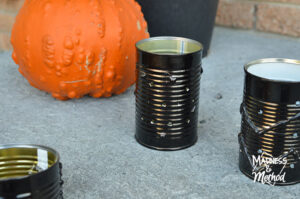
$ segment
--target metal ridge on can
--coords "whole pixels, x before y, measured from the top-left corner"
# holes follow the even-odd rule
[[[28,144],[7,144],[5,145],[0,145],[0,199],[17,199],[21,198],[24,199],[28,198],[33,199],[62,199],[63,197],[62,186],[63,182],[61,178],[62,174],[62,165],[60,162],[60,157],[58,152],[51,148],[44,146]]]

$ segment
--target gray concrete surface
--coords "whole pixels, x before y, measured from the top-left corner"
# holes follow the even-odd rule
[[[31,143],[47,145],[56,149],[60,152],[64,169],[64,195],[66,199],[163,199],[167,198],[178,199],[185,198],[189,199],[208,198],[241,198],[288,199],[300,198],[300,185],[285,187],[272,187],[255,183],[240,173],[238,166],[238,148],[237,135],[239,131],[240,121],[239,107],[242,99],[243,77],[243,64],[254,59],[270,57],[280,57],[300,59],[300,40],[281,36],[247,31],[216,28],[214,34],[210,55],[203,60],[204,71],[201,88],[201,95],[199,133],[199,140],[196,145],[185,150],[174,152],[160,152],[148,149],[136,143],[134,136],[134,101],[133,86],[124,94],[107,99],[95,99],[88,97],[82,99],[63,102],[54,100],[50,95],[32,88],[22,76],[17,71],[18,66],[13,63],[9,52],[0,54],[0,143]],[[217,99],[218,94],[222,95],[223,99]]]

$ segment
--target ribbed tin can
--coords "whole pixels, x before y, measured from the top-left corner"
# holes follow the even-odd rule
[[[242,120],[241,127],[241,132],[239,135],[240,148],[239,163],[240,170],[247,176],[255,181],[271,185],[288,185],[300,182],[300,166],[299,161],[300,139],[300,61],[288,59],[273,59],[271,58],[254,61],[245,66],[245,77],[244,98],[241,107]]]
[[[56,151],[48,147],[35,145],[28,145],[13,144],[9,145],[0,145],[0,199],[63,199],[62,186],[63,182],[61,178],[62,174],[61,170],[62,168],[59,155]]]
[[[143,40],[137,43],[138,59],[136,71],[137,78],[136,89],[136,138],[139,143],[150,148],[160,150],[177,150],[189,147],[197,142],[197,133],[198,113],[199,99],[200,81],[202,70],[201,64],[202,54],[202,46],[199,42],[185,38],[173,37],[154,37],[152,38]]]

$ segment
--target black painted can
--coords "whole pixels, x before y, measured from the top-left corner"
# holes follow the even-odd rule
[[[161,36],[173,36],[190,38],[198,41],[202,43],[204,47],[203,55],[206,56],[209,49],[212,36],[216,13],[218,5],[218,0],[137,0],[140,4],[146,20],[148,22],[148,26],[149,32],[152,37]]]
[[[136,73],[137,77],[136,90],[136,138],[139,143],[150,148],[160,150],[177,150],[189,147],[197,142],[197,135],[198,113],[199,99],[200,81],[202,70],[201,64],[202,54],[202,46],[199,42],[190,39],[175,37],[156,37],[143,40],[137,43],[138,57],[137,68]]]
[[[300,166],[299,161],[300,139],[300,61],[287,59],[262,59],[250,63],[245,66],[245,77],[244,98],[241,107],[242,120],[241,127],[241,132],[239,135],[240,148],[239,159],[239,165],[241,172],[255,181],[265,184],[276,185],[290,185],[300,182]]]
[[[63,197],[62,186],[63,182],[61,178],[62,174],[61,170],[62,168],[59,155],[56,151],[48,147],[35,145],[18,145],[15,144],[11,145],[0,145],[0,199],[62,199]]]

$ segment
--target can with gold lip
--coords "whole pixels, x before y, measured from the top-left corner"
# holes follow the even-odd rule
[[[138,142],[147,147],[159,150],[179,150],[193,145],[197,140],[197,132],[198,114],[199,98],[200,80],[202,71],[201,62],[203,46],[198,42],[190,39],[176,37],[155,37],[143,40],[137,43],[138,58],[136,74],[137,74],[136,93],[136,138]]]
[[[51,199],[63,199],[62,186],[63,182],[61,178],[62,174],[61,170],[62,166],[60,162],[60,156],[56,151],[48,147],[36,145],[31,145],[12,144],[8,145],[0,145],[0,199]]]

